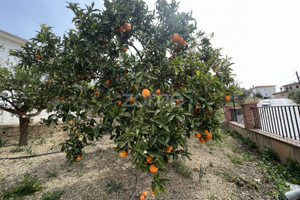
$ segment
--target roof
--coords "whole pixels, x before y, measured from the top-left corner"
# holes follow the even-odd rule
[[[12,39],[19,42],[20,43],[24,43],[28,41],[20,37],[13,34],[12,34],[0,29],[0,37],[1,35],[3,36],[7,39],[13,40]]]
[[[263,88],[272,87],[276,87],[276,85],[267,85],[263,86],[256,86],[250,89],[253,90],[251,89]]]
[[[273,95],[277,94],[288,93],[287,91],[283,91],[279,92],[273,93]]]
[[[295,85],[300,85],[299,82],[296,82],[292,83],[285,85],[281,86],[283,87]]]

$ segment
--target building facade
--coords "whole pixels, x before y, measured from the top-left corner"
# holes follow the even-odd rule
[[[294,90],[300,88],[300,86],[299,82],[295,82],[293,83],[281,86],[280,90],[282,91],[272,94],[276,97],[274,98],[287,98],[288,94],[288,93],[290,90]]]
[[[254,97],[253,96],[257,93],[260,93],[263,97],[265,99],[272,99],[276,97],[272,94],[276,93],[276,85],[269,85],[267,86],[256,86],[250,89],[251,91],[250,96]]]
[[[15,64],[16,60],[14,58],[9,56],[9,51],[11,50],[18,49],[21,45],[25,44],[26,40],[12,34],[6,32],[2,30],[0,30],[0,46],[4,47],[0,49],[0,65],[5,65],[6,61],[9,59],[10,62],[14,62]]]

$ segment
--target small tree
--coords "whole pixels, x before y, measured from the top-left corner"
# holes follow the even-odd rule
[[[50,42],[54,43],[59,40],[50,33],[50,29],[43,26],[42,31],[38,34],[43,34],[43,39],[36,38],[34,42],[27,43],[18,50],[10,54],[16,56],[21,60],[20,65],[15,66],[13,65],[6,67],[0,67],[0,109],[11,113],[19,118],[20,134],[19,145],[27,145],[28,139],[28,126],[31,118],[41,113],[41,111],[47,108],[47,104],[56,97],[57,92],[56,88],[58,84],[49,80],[49,74],[40,70],[43,68],[51,67],[51,63],[47,62],[47,58],[43,64],[41,64],[42,59],[44,59],[41,54],[47,54],[48,57],[55,55],[56,48],[49,48]],[[43,52],[43,48],[47,47],[47,52]],[[44,67],[38,65],[44,65]]]
[[[237,89],[237,93],[236,100],[240,103],[244,103],[246,99],[250,96],[250,91],[244,88],[242,88],[238,87]]]
[[[288,93],[288,98],[294,101],[298,104],[300,104],[300,89],[296,89],[294,90],[290,90]]]
[[[254,94],[254,97],[260,98],[259,99],[263,97],[263,95],[259,92],[258,92]]]

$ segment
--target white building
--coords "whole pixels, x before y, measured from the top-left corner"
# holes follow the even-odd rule
[[[21,45],[25,44],[26,40],[12,34],[6,32],[2,30],[0,30],[0,46],[3,46],[4,48],[5,49],[0,49],[0,64],[2,65],[6,64],[5,63],[8,59],[12,62],[16,62],[15,61],[13,57],[9,57],[9,50],[12,49],[18,49]]]
[[[12,49],[12,50],[20,48],[20,46],[26,43],[26,40],[12,34],[6,32],[2,30],[0,30],[0,46],[4,46],[4,49],[0,49],[0,66],[6,65],[5,64],[8,58],[10,62],[16,63],[16,60],[12,57],[9,56],[9,50]],[[0,109],[0,125],[7,124],[17,124],[19,123],[19,119],[8,112],[4,111]],[[46,118],[48,115],[46,111],[42,111],[40,115],[33,118],[33,122],[35,122],[35,123],[40,121],[40,118]]]
[[[251,91],[250,97],[251,96],[252,96],[257,93],[260,93],[263,97],[265,99],[272,99],[276,97],[272,94],[276,93],[276,85],[269,85],[267,86],[257,86],[250,89]]]

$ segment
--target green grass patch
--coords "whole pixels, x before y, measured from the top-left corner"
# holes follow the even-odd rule
[[[12,149],[8,152],[12,153],[16,153],[24,151],[24,149],[20,147],[17,147]]]
[[[46,173],[49,179],[50,178],[52,177],[57,178],[58,177],[58,173],[55,171],[51,172],[47,171]]]
[[[172,166],[176,172],[181,174],[183,177],[187,178],[191,178],[192,176],[192,170],[180,160],[175,160],[172,162]]]
[[[40,200],[59,200],[63,194],[65,192],[63,191],[57,190],[59,191],[55,191],[51,192],[53,191],[44,192]]]
[[[109,180],[111,181],[107,181],[106,188],[106,189],[108,193],[108,194],[112,194],[113,192],[118,193],[122,188],[122,184],[120,183],[118,183],[114,180]]]
[[[0,199],[15,199],[15,198],[23,196],[30,195],[38,191],[41,191],[43,188],[39,181],[39,180],[36,176],[32,176],[29,174],[25,174],[23,180],[7,190],[8,191],[2,191],[4,192],[0,194]]]

